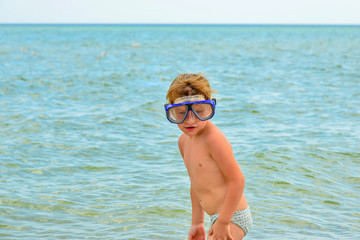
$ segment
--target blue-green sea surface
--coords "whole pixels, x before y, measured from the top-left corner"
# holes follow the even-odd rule
[[[188,176],[177,147],[180,130],[166,119],[163,107],[167,90],[171,82],[178,74],[186,72],[202,72],[210,81],[218,102],[216,114],[212,120],[225,134],[232,144],[235,156],[246,178],[245,194],[252,211],[254,224],[246,239],[357,239],[360,235],[360,26],[296,26],[178,25],[0,25],[0,239],[186,239],[191,222],[191,208]],[[209,229],[209,220],[207,215],[204,223]]]

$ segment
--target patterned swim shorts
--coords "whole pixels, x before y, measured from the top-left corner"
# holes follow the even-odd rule
[[[252,217],[249,206],[245,209],[240,211],[236,211],[234,214],[232,219],[231,222],[237,225],[244,230],[245,234],[246,235],[249,231],[253,222]],[[210,216],[211,224],[212,225],[215,223],[218,218],[219,214],[215,214]]]

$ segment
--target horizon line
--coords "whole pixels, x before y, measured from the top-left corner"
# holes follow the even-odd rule
[[[227,26],[235,25],[233,26],[240,25],[248,25],[259,26],[265,25],[292,26],[360,26],[360,23],[155,23],[157,22],[151,23],[138,23],[134,22],[126,23],[110,23],[112,22],[105,23],[101,23],[91,22],[87,23],[83,22],[62,22],[64,23],[58,22],[48,22],[50,23],[42,22],[35,22],[31,23],[25,22],[0,22],[0,25],[220,25],[229,25]]]

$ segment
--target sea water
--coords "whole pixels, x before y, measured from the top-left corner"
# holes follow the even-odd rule
[[[166,119],[163,106],[167,90],[172,80],[180,73],[203,73],[210,81],[218,103],[213,122],[223,131],[233,146],[233,152],[246,178],[245,193],[253,214],[254,224],[246,239],[355,239],[360,237],[360,26],[159,25],[0,25],[0,239],[186,239],[191,222],[191,208],[188,176],[177,147],[180,130]],[[205,226],[209,229],[209,219],[206,215]]]

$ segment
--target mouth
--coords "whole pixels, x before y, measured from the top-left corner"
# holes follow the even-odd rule
[[[186,127],[184,128],[190,131],[195,129],[195,127],[191,126],[190,127]]]

